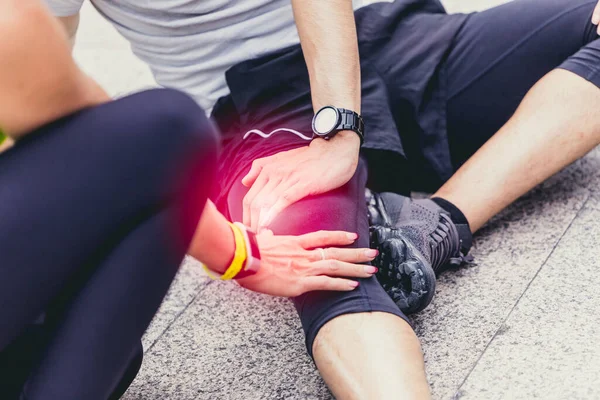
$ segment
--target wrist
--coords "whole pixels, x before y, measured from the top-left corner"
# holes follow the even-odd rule
[[[358,159],[360,151],[361,145],[361,140],[357,133],[350,131],[339,131],[335,136],[328,140],[322,139],[317,139],[317,142],[324,142],[334,150],[344,154],[345,157],[354,157]]]
[[[338,132],[336,136],[331,139],[336,140],[349,146],[353,145],[352,146],[357,149],[357,153],[360,149],[361,145],[361,139],[358,133],[350,130],[347,130]]]
[[[212,202],[208,201],[205,206],[193,239],[189,249],[189,254],[197,259],[210,269],[221,274],[226,271],[233,259],[236,248],[234,234],[226,218],[220,213]]]
[[[205,266],[212,271],[219,274],[223,274],[231,264],[235,256],[236,250],[236,245],[235,236],[231,228],[227,225],[227,229],[223,229],[219,234],[222,235],[221,248],[214,252],[215,257],[203,263]]]
[[[224,280],[239,279],[256,274],[260,267],[260,251],[254,233],[248,230],[245,226],[238,222],[234,223],[228,223],[233,233],[235,250],[233,257],[225,271],[218,271],[212,270],[206,265],[204,265],[206,271],[212,279]]]
[[[233,244],[234,251],[233,256],[228,265],[227,264],[224,268],[222,263],[218,263],[217,268],[211,268],[211,264],[204,264],[204,267],[210,278],[217,280],[229,280],[235,277],[243,268],[247,260],[247,251],[244,238],[244,234],[240,228],[231,223],[228,223],[233,236],[234,243]]]

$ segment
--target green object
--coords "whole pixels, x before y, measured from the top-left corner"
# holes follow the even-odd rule
[[[7,138],[6,133],[5,135],[1,128],[0,127],[0,146]]]

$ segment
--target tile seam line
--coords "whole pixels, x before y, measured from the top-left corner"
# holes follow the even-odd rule
[[[153,348],[162,338],[165,334],[172,326],[187,310],[191,305],[206,288],[214,282],[212,281],[208,281],[203,284],[199,284],[196,288],[196,293],[180,312],[176,314],[175,318],[170,322],[160,334],[153,342],[144,353],[146,354],[150,353]]]
[[[451,399],[457,399],[461,390],[487,351],[489,347],[498,336],[499,332],[506,323],[513,313],[525,294],[529,289],[531,285],[536,279],[541,271],[547,263],[554,253],[556,249],[579,216],[586,207],[591,198],[591,193],[588,191],[586,198],[582,205],[562,233],[552,248],[548,255],[544,260],[521,294],[513,305],[509,312],[500,324],[473,365],[459,385]]]

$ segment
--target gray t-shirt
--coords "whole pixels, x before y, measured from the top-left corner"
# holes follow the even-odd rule
[[[158,83],[163,86],[182,90],[192,95],[208,113],[218,98],[229,93],[225,81],[225,71],[235,64],[299,43],[299,39],[292,12],[291,0],[90,0],[95,7],[131,44],[133,52],[149,65]],[[76,14],[80,9],[84,0],[45,0],[56,16],[68,16]],[[355,9],[361,0],[354,0]]]

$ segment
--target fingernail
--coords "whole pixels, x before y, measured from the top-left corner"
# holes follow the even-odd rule
[[[349,283],[349,286],[352,288],[357,288],[359,286],[359,282],[355,281],[353,281]]]
[[[366,250],[364,254],[366,254],[364,255],[370,258],[374,258],[377,257],[379,253],[378,250],[370,249],[368,250]]]
[[[347,236],[349,240],[356,240],[358,237],[359,236],[355,233],[347,233]]]
[[[371,266],[365,266],[364,268],[365,272],[370,274],[374,274],[378,272],[378,268]]]

